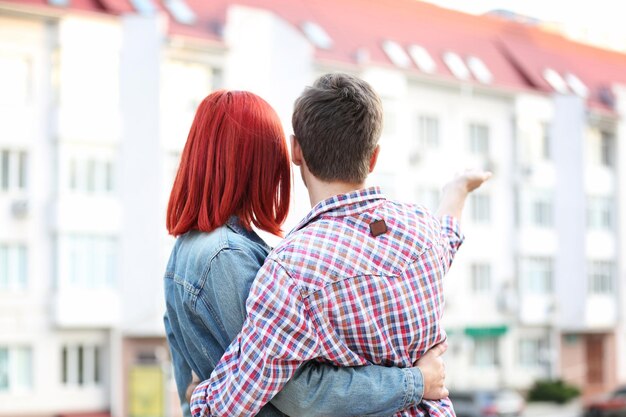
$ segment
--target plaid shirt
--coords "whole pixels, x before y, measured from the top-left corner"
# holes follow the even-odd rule
[[[253,283],[247,303],[248,316],[241,332],[229,347],[209,379],[200,384],[193,393],[190,406],[194,417],[255,415],[286,383],[302,363],[309,360],[323,361],[340,366],[360,366],[374,363],[391,366],[410,367],[430,348],[446,338],[440,323],[444,304],[442,280],[463,240],[457,221],[445,216],[441,223],[422,207],[387,200],[376,187],[333,197],[317,204],[304,220],[271,252]],[[395,415],[400,416],[455,416],[450,400],[424,401]],[[370,223],[384,219],[388,231],[377,236],[370,231]]]

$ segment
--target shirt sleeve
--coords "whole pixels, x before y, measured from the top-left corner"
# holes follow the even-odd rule
[[[280,392],[271,400],[271,404],[287,415],[305,417],[315,417],[332,415],[338,417],[360,415],[390,415],[419,403],[423,393],[422,375],[417,368],[401,368],[380,366],[338,367],[313,361],[309,361],[301,366]],[[259,263],[248,252],[241,250],[223,250],[211,262],[210,273],[219,277],[220,283],[210,290],[205,287],[202,293],[202,302],[196,306],[201,309],[195,311],[204,323],[200,326],[193,326],[194,339],[200,342],[208,337],[207,330],[215,326],[205,322],[212,315],[208,309],[209,305],[221,319],[228,338],[223,347],[224,351],[228,346],[229,341],[235,339],[242,327],[246,317],[246,300],[256,272],[259,268]],[[219,361],[220,357],[198,361],[207,379],[210,375],[213,365]],[[238,279],[231,274],[245,274]]]
[[[448,269],[451,265],[455,255],[462,244],[465,238],[461,231],[460,224],[456,218],[446,215],[441,218],[441,234],[447,248],[445,259],[446,265]]]
[[[270,402],[284,413],[291,416],[310,417],[333,416],[337,417],[364,416],[384,416],[393,415],[409,407],[420,404],[423,394],[423,377],[419,368],[402,368],[373,365],[356,367],[338,367],[313,361],[310,361],[298,369],[287,385]]]
[[[194,391],[191,401],[191,410],[194,417],[221,416],[253,416],[287,383],[302,363],[318,356],[321,344],[308,310],[302,300],[298,288],[284,269],[276,261],[270,260],[264,264],[251,288],[250,294],[246,305],[248,314],[241,332],[230,345],[208,380],[201,383]]]

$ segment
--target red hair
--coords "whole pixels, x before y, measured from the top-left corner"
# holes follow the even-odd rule
[[[281,235],[281,226],[288,213],[290,197],[291,178],[289,154],[282,126],[276,113],[268,103],[256,95],[248,92],[220,90],[208,95],[199,106],[190,130],[170,196],[167,212],[167,230],[172,235],[177,236],[192,230],[209,232],[225,224],[230,216],[237,215],[244,226],[250,230],[251,223],[261,229],[276,235]]]

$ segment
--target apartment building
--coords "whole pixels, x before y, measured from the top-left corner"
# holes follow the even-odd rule
[[[524,390],[536,379],[563,377],[591,394],[626,381],[626,292],[624,192],[626,153],[626,57],[493,17],[475,17],[408,0],[317,2],[298,7],[286,0],[201,1],[101,0],[4,0],[0,2],[0,312],[0,416],[82,415],[95,412],[115,416],[174,415],[178,413],[162,324],[162,272],[173,241],[164,231],[164,214],[169,190],[195,108],[206,94],[219,87],[252,90],[275,106],[289,133],[293,100],[317,75],[331,71],[347,71],[367,79],[384,98],[385,121],[379,165],[369,182],[380,185],[389,196],[435,208],[441,187],[459,168],[486,167],[495,173],[490,183],[470,198],[462,220],[467,240],[447,278],[445,324],[451,345],[447,357],[450,388],[507,386]],[[309,210],[306,191],[295,174],[294,203],[287,230]]]
[[[201,42],[190,43],[169,37],[163,16],[130,16],[121,17],[91,1],[79,5],[54,2],[4,2],[0,4],[0,69],[2,110],[0,134],[1,210],[0,252],[0,415],[131,415],[178,415],[162,321],[164,308],[161,278],[172,240],[166,236],[163,219],[168,193],[189,125],[199,101],[221,83],[220,54]]]

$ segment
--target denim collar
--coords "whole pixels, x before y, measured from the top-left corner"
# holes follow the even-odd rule
[[[261,237],[259,237],[257,233],[252,230],[247,230],[243,225],[240,220],[238,216],[232,215],[228,220],[225,225],[231,230],[237,234],[242,236],[256,243],[261,245],[269,251],[271,247],[265,243]]]

